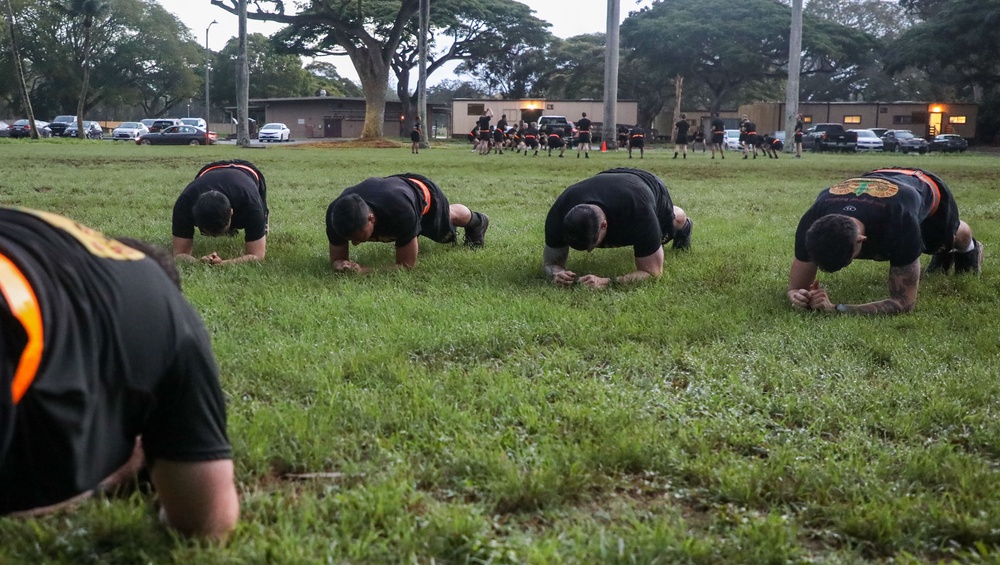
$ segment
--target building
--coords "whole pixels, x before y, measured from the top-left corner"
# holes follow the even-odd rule
[[[504,114],[511,126],[519,122],[537,122],[542,115],[565,116],[569,121],[576,122],[585,111],[588,117],[594,124],[593,131],[599,134],[603,124],[604,101],[600,100],[557,100],[535,99],[503,100],[491,99],[454,99],[452,103],[451,111],[452,117],[452,136],[463,138],[471,131],[486,108],[491,108],[495,114],[490,124],[495,124]],[[638,105],[636,101],[618,100],[617,105],[617,124],[633,125],[637,123]]]
[[[978,110],[977,104],[957,104],[918,102],[802,102],[799,106],[806,128],[812,123],[838,123],[849,129],[885,128],[910,130],[917,136],[929,138],[942,133],[957,134],[969,140],[975,139]],[[784,119],[785,103],[771,102],[740,106],[740,112],[756,124],[758,132],[769,133],[785,129]]]
[[[360,138],[364,123],[366,103],[364,98],[315,96],[309,97],[253,99],[249,100],[249,115],[260,125],[272,122],[284,123],[291,131],[291,139],[344,138]],[[383,131],[385,137],[402,137],[408,139],[413,123],[407,123],[402,113],[402,104],[397,100],[386,100]],[[425,134],[433,136],[437,129],[445,130],[450,120],[446,106],[442,104],[428,104],[430,128],[424,127]]]

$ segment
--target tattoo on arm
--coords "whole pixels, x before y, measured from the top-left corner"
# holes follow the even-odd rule
[[[911,311],[915,306],[920,273],[919,259],[910,265],[891,267],[889,271],[889,299],[860,305],[848,305],[848,311],[855,313],[878,314],[895,314]]]

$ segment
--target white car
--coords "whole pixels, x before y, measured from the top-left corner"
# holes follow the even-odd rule
[[[112,140],[123,140],[134,141],[143,135],[149,133],[148,127],[141,122],[125,122],[116,127],[112,132]]]
[[[284,123],[268,123],[261,128],[258,132],[258,141],[263,142],[272,142],[274,141],[281,142],[290,140],[290,130]]]
[[[884,148],[884,144],[881,138],[874,132],[868,129],[852,129],[847,131],[857,133],[857,151],[876,151],[881,152]]]
[[[739,140],[740,134],[740,130],[736,129],[725,129],[724,144],[725,150],[736,151],[741,151]]]
[[[197,127],[203,129],[208,130],[208,126],[204,118],[180,118],[181,124]]]

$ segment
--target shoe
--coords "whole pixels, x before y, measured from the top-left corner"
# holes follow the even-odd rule
[[[955,253],[950,250],[936,252],[933,256],[925,271],[925,274],[938,273],[947,274],[954,264]]]
[[[973,238],[974,249],[968,252],[962,253],[955,253],[954,258],[955,274],[960,274],[972,272],[977,274],[981,273],[981,267],[983,259],[983,245]]]
[[[465,228],[465,245],[472,247],[480,247],[484,245],[484,237],[489,225],[489,219],[487,215],[482,213],[478,213],[481,219],[479,226],[475,228]]]
[[[672,245],[673,249],[682,250],[686,250],[690,249],[691,243],[691,237],[693,226],[693,221],[689,218],[688,218],[683,228],[677,231],[674,236]]]

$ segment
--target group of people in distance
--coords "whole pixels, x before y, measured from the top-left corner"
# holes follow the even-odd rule
[[[576,133],[570,124],[550,123],[541,128],[537,122],[523,122],[509,127],[505,114],[501,116],[495,126],[489,124],[494,114],[490,108],[486,108],[468,135],[469,140],[473,146],[473,151],[483,155],[494,153],[503,154],[504,149],[527,156],[530,150],[533,156],[538,156],[539,150],[544,151],[551,157],[554,150],[559,158],[564,157],[566,149],[570,147],[571,140],[575,142],[577,158],[589,158],[593,136],[593,123],[584,111],[575,125]],[[640,126],[632,128],[619,129],[619,147],[628,149],[630,159],[633,147],[640,151],[640,158],[643,153],[645,132]]]
[[[181,292],[176,260],[199,261],[213,266],[265,260],[268,213],[265,176],[253,163],[237,160],[208,163],[179,195],[172,213],[173,256],[138,240],[112,239],[63,217],[34,210],[0,207],[0,484],[0,514],[36,515],[60,508],[131,478],[144,465],[160,500],[164,522],[181,533],[223,540],[238,520],[239,506],[218,370],[203,323]],[[922,252],[933,256],[925,272],[979,273],[984,250],[960,216],[950,189],[937,175],[918,169],[887,168],[875,170],[824,189],[798,223],[786,295],[792,308],[830,312],[894,314],[915,308]],[[614,287],[661,276],[665,243],[677,250],[690,250],[693,222],[673,201],[663,181],[651,173],[633,168],[617,168],[574,183],[560,194],[545,216],[542,273],[556,286]],[[490,218],[461,204],[451,204],[440,188],[426,176],[405,173],[382,178],[370,178],[344,190],[326,209],[326,228],[332,269],[346,273],[365,273],[370,269],[350,260],[348,246],[376,240],[395,244],[395,265],[406,269],[416,266],[419,235],[441,243],[453,243],[461,226],[467,246],[482,247]],[[817,271],[836,272],[859,258],[889,262],[889,298],[864,304],[836,304],[818,282]],[[632,246],[636,270],[615,276],[573,272],[569,267],[569,251]],[[210,237],[245,231],[244,254],[226,260],[214,252],[195,258],[193,240],[195,230]]]

